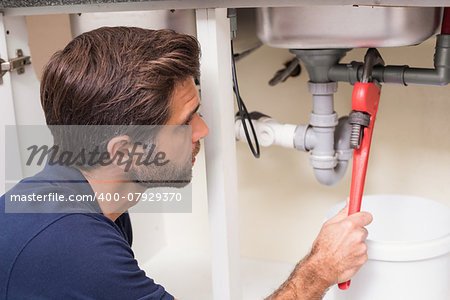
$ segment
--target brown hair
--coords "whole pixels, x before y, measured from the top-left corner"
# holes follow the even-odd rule
[[[200,51],[198,43],[194,37],[169,30],[153,30],[131,27],[103,27],[80,35],[73,40],[61,51],[56,52],[45,67],[41,82],[41,102],[48,125],[163,125],[169,118],[169,105],[175,84],[190,76],[199,77],[199,59]]]
[[[169,105],[176,85],[191,76],[195,78],[199,76],[199,62],[200,50],[198,42],[194,37],[169,30],[153,30],[131,27],[103,27],[83,34],[74,39],[62,50],[55,53],[45,67],[41,82],[41,103],[45,114],[47,125],[164,125],[170,117]],[[72,130],[73,126],[49,126],[56,144],[61,152],[88,150],[99,146],[101,152],[105,152],[107,143],[112,137],[123,134],[130,135],[126,128],[118,131],[116,126],[92,126],[79,130]],[[85,165],[76,166],[81,169],[88,169],[93,166]]]

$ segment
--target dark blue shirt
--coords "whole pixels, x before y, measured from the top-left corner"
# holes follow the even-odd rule
[[[76,169],[56,165],[52,166],[46,165],[44,170],[32,177],[24,179],[4,195],[0,199],[0,299],[154,299],[173,300],[174,298],[145,274],[139,267],[131,249],[132,237],[131,225],[128,213],[124,213],[114,222],[102,214],[96,200],[64,204],[53,203],[37,202],[20,202],[20,208],[28,213],[5,213],[5,200],[8,201],[8,195],[17,194],[23,195],[56,193],[66,196],[77,194],[94,195],[90,186],[82,174]],[[53,213],[29,213],[38,211],[43,208]],[[62,179],[55,182],[55,178]]]

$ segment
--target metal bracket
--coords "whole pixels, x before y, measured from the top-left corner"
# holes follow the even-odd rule
[[[0,58],[0,84],[4,83],[3,82],[3,77],[6,73],[7,72],[17,71],[18,74],[23,74],[25,71],[25,65],[30,65],[31,63],[30,56],[24,56],[23,53],[22,49],[17,49],[16,52],[16,56],[18,57],[6,61]]]

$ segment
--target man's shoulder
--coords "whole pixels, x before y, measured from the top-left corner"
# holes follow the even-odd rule
[[[112,221],[99,214],[86,214],[76,213],[74,214],[4,214],[1,222],[0,232],[1,236],[0,243],[0,248],[2,255],[2,259],[0,263],[0,281],[5,284],[0,287],[0,291],[4,292],[13,274],[21,274],[22,277],[28,271],[33,278],[33,272],[40,272],[46,270],[54,273],[61,269],[63,262],[78,252],[89,250],[95,251],[95,247],[99,247],[107,239],[120,243],[125,250],[127,246],[119,231]],[[80,255],[86,257],[86,253]]]
[[[6,193],[0,197],[0,253],[19,251],[28,242],[46,230],[54,230],[58,228],[70,228],[75,231],[76,227],[67,225],[67,223],[72,221],[77,222],[78,227],[95,220],[99,221],[108,222],[109,219],[98,213],[89,206],[85,204],[80,204],[74,205],[70,203],[62,203],[46,201],[34,201],[33,199],[15,200],[14,195],[26,196],[29,195],[46,195],[55,194],[67,196],[75,192],[70,187],[58,186],[52,186],[51,184],[19,183]]]
[[[81,232],[97,235],[106,232],[123,239],[124,230],[121,225],[117,226],[108,218],[102,215],[96,199],[90,187],[85,186],[90,184],[83,177],[79,171],[59,166],[48,168],[34,176],[23,179],[0,198],[0,253],[6,253],[10,255],[3,255],[3,262],[11,261],[16,254],[22,251],[33,239],[44,240],[50,245],[54,243],[75,243],[77,238],[83,237],[74,233]],[[86,195],[92,196],[82,201],[70,201],[69,196]],[[60,176],[60,180],[55,180],[55,175],[68,174],[68,177]],[[36,195],[48,197],[44,199],[36,199]],[[1,271],[5,267],[4,263],[0,263]],[[128,225],[129,219],[123,224]],[[19,199],[11,196],[18,195]],[[69,240],[63,236],[70,236]],[[131,228],[131,224],[127,228]]]
[[[88,241],[89,239],[94,240],[99,237],[106,237],[124,240],[119,228],[109,219],[101,214],[95,213],[33,213],[27,214],[23,213],[17,214],[11,213],[9,214],[3,214],[0,224],[0,249],[3,254],[10,253],[10,258],[3,257],[2,261],[10,260],[17,257],[23,252],[25,248],[32,248],[32,252],[47,251],[51,251],[53,246],[57,244],[77,245],[81,242]]]
[[[68,214],[49,225],[27,244],[17,257],[13,267],[9,274],[4,293],[12,299],[19,298],[24,295],[38,294],[47,298],[62,298],[123,299],[174,299],[164,289],[145,276],[144,272],[139,268],[129,245],[114,222],[101,215],[89,214]]]
[[[60,294],[68,296],[81,291],[89,293],[97,288],[102,288],[103,294],[107,288],[99,286],[105,282],[109,288],[114,283],[109,283],[111,275],[118,272],[117,268],[121,262],[134,261],[133,253],[129,245],[120,232],[119,228],[110,220],[102,215],[96,214],[65,214],[48,224],[26,242],[22,249],[16,253],[8,268],[4,289],[7,295],[21,295],[22,292],[29,295],[30,291],[40,291],[39,294],[53,296],[59,292],[53,290],[57,287],[61,287]],[[20,282],[34,283],[26,288],[27,292],[20,291],[25,287]]]

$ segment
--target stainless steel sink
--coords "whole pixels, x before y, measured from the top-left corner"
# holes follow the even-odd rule
[[[279,7],[257,8],[257,30],[258,36],[262,42],[272,47],[313,49],[334,48],[381,47],[389,47],[419,44],[434,34],[439,27],[442,13],[442,8],[424,7],[377,7],[357,6],[311,6],[309,7]]]

